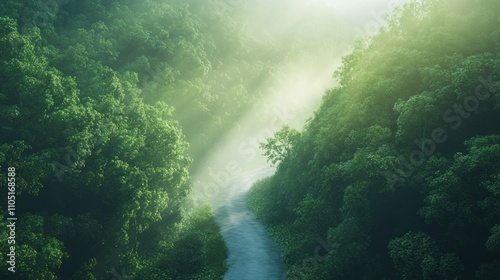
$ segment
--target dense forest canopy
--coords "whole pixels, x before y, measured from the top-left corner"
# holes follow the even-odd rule
[[[271,76],[271,59],[258,57],[259,49],[274,50],[265,42],[259,42],[242,32],[244,21],[239,18],[237,6],[231,7],[231,16],[214,2],[194,1],[25,1],[3,1],[0,5],[0,116],[0,163],[2,170],[1,181],[7,181],[7,167],[14,166],[18,173],[16,194],[18,203],[17,250],[18,258],[16,276],[20,279],[98,279],[115,277],[117,273],[142,279],[217,279],[223,275],[226,252],[209,209],[205,208],[187,213],[181,212],[181,205],[189,191],[189,171],[193,156],[201,157],[202,152],[191,150],[187,156],[188,144],[201,151],[208,147],[213,136],[244,110],[245,106],[258,96],[258,91],[248,91],[263,85]],[[2,254],[2,279],[11,276],[7,270],[7,256]],[[1,235],[2,252],[8,252],[7,236]],[[238,77],[243,72],[253,77],[252,85]],[[7,197],[2,196],[2,205],[7,205]],[[229,59],[239,61],[227,67]],[[228,49],[233,56],[225,57]],[[6,219],[2,219],[2,226],[6,226]]]
[[[336,32],[345,26],[337,17],[310,17],[325,7],[325,3],[275,1],[271,5],[266,1],[248,1],[154,0],[139,1],[125,0],[9,0],[0,2],[0,153],[1,181],[7,180],[8,167],[16,167],[16,198],[19,204],[16,214],[19,218],[17,235],[18,251],[17,276],[23,279],[86,279],[133,276],[138,279],[217,279],[223,275],[226,253],[209,209],[187,210],[185,199],[191,191],[190,175],[200,169],[212,146],[250,110],[265,103],[264,97],[271,92],[285,91],[282,86],[307,71],[309,77],[332,71],[333,59],[349,49],[350,31]],[[0,238],[2,252],[9,248],[4,235]],[[287,122],[288,111],[275,127]],[[2,255],[2,268],[6,265],[7,256]],[[7,199],[3,196],[1,205],[7,205]],[[257,150],[258,140],[250,145]],[[343,43],[334,45],[343,36]]]
[[[340,84],[326,92],[319,108],[301,133],[286,127],[261,145],[272,163],[278,163],[276,175],[255,184],[247,199],[259,218],[266,224],[282,251],[282,257],[288,269],[288,279],[500,279],[500,202],[499,198],[500,142],[500,3],[496,1],[427,0],[408,4],[388,16],[388,25],[367,40],[357,42],[352,53],[344,57],[342,65],[334,75]]]
[[[344,5],[334,8],[331,1],[135,0],[4,0],[0,5],[0,182],[15,178],[16,220],[16,279],[223,279],[227,252],[210,208],[187,199],[192,192],[192,176],[206,172],[216,181],[209,182],[197,177],[205,185],[232,176],[203,166],[220,146],[244,160],[257,158],[258,141],[273,136],[261,144],[264,154],[277,169],[276,175],[256,183],[247,200],[281,249],[289,279],[500,279],[500,128],[500,3],[495,0],[417,0],[393,11],[383,23],[381,13],[370,13],[373,21],[361,27],[362,18],[348,15],[360,1],[339,1]],[[329,77],[336,58],[350,50],[354,36],[375,35],[357,41],[334,75],[336,85],[325,92],[319,108],[301,129],[280,125],[307,116],[311,90]],[[230,146],[226,139],[243,133],[241,127],[250,123],[259,133]],[[216,162],[224,171],[244,170],[223,154]],[[10,279],[8,256],[2,253],[0,279]],[[374,0],[369,7],[384,12],[405,1],[392,1],[386,6]],[[0,252],[11,252],[8,234],[0,236]],[[5,229],[10,224],[4,211],[0,224]],[[9,197],[1,195],[2,210],[7,208]],[[288,110],[287,103],[294,102],[296,111]]]

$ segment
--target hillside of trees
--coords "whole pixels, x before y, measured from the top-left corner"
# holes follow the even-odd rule
[[[330,28],[343,28],[339,17],[316,17],[317,22],[306,21],[294,22],[298,8],[287,1],[260,1],[249,7],[249,1],[205,0],[5,0],[0,4],[0,181],[7,182],[9,168],[15,168],[17,267],[16,277],[20,279],[127,279],[220,279],[224,273],[227,253],[210,209],[206,207],[189,208],[198,202],[186,201],[193,187],[192,176],[200,169],[210,148],[231,128],[238,126],[238,120],[270,92],[276,91],[271,85],[284,79],[283,68],[299,69],[303,66],[315,74],[315,64],[329,65],[331,55],[345,51],[346,43],[337,46],[331,43],[345,35]],[[0,278],[7,279],[7,256],[2,254]],[[0,251],[9,251],[8,235],[1,234]],[[319,12],[322,4],[306,6],[308,14]],[[2,209],[7,209],[8,196],[1,196]],[[0,225],[6,227],[8,213],[3,213]]]
[[[388,25],[370,38],[357,42],[352,53],[344,57],[342,65],[334,75],[340,84],[324,93],[321,106],[300,132],[286,126],[261,145],[270,162],[278,165],[276,174],[255,184],[248,195],[249,204],[258,217],[266,226],[279,246],[288,271],[287,279],[412,279],[468,279],[489,280],[500,279],[500,1],[427,0],[408,4],[388,16]]]
[[[220,1],[100,0],[20,1],[9,0],[0,2],[0,181],[7,182],[8,167],[16,169],[16,238],[17,246],[16,279],[148,279],[220,279],[225,271],[226,250],[209,207],[183,210],[181,206],[190,190],[189,171],[193,166],[193,158],[200,159],[222,129],[230,125],[260,93],[259,89],[273,77],[273,59],[281,59],[270,42],[259,42],[244,31],[245,22],[239,11],[244,7]],[[0,278],[10,279],[6,254],[2,254]],[[8,235],[1,234],[0,251],[9,252]],[[7,209],[7,195],[1,195],[2,209]],[[7,213],[3,212],[0,224],[5,229]]]

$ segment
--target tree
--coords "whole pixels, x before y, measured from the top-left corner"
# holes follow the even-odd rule
[[[271,165],[276,165],[290,155],[292,151],[294,145],[298,140],[301,134],[296,130],[288,126],[284,126],[277,132],[276,132],[272,138],[268,138],[265,142],[260,144],[260,148],[264,151],[264,155],[268,158],[268,162],[271,162]]]

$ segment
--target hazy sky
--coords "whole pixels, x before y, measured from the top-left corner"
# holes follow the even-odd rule
[[[392,6],[393,7],[401,4],[404,0],[300,0],[307,3],[321,3],[329,7],[343,11],[349,12],[355,14],[353,13],[361,12],[372,9],[385,9]]]
[[[315,40],[320,43],[339,44],[352,44],[355,38],[364,35],[372,35],[383,22],[384,14],[409,0],[375,0],[369,1],[361,0],[253,0],[247,0],[247,11],[251,26],[257,34],[262,34],[282,42],[292,39]]]

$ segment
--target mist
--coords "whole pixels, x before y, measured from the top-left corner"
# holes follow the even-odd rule
[[[321,0],[267,1],[232,1],[244,3],[245,11],[243,16],[247,21],[247,27],[255,37],[278,45],[284,52],[291,53],[293,57],[288,57],[277,65],[277,78],[271,84],[267,85],[263,94],[264,98],[250,108],[243,117],[239,119],[233,127],[223,133],[198,164],[200,168],[192,175],[193,187],[192,192],[193,198],[210,201],[214,193],[224,191],[224,187],[233,178],[258,168],[267,167],[272,169],[258,146],[285,125],[300,130],[320,105],[322,96],[327,89],[336,85],[333,74],[342,61],[342,57],[350,52],[355,40],[363,40],[385,26],[385,14],[408,1],[333,1]],[[219,205],[224,203],[216,199],[211,205]]]

